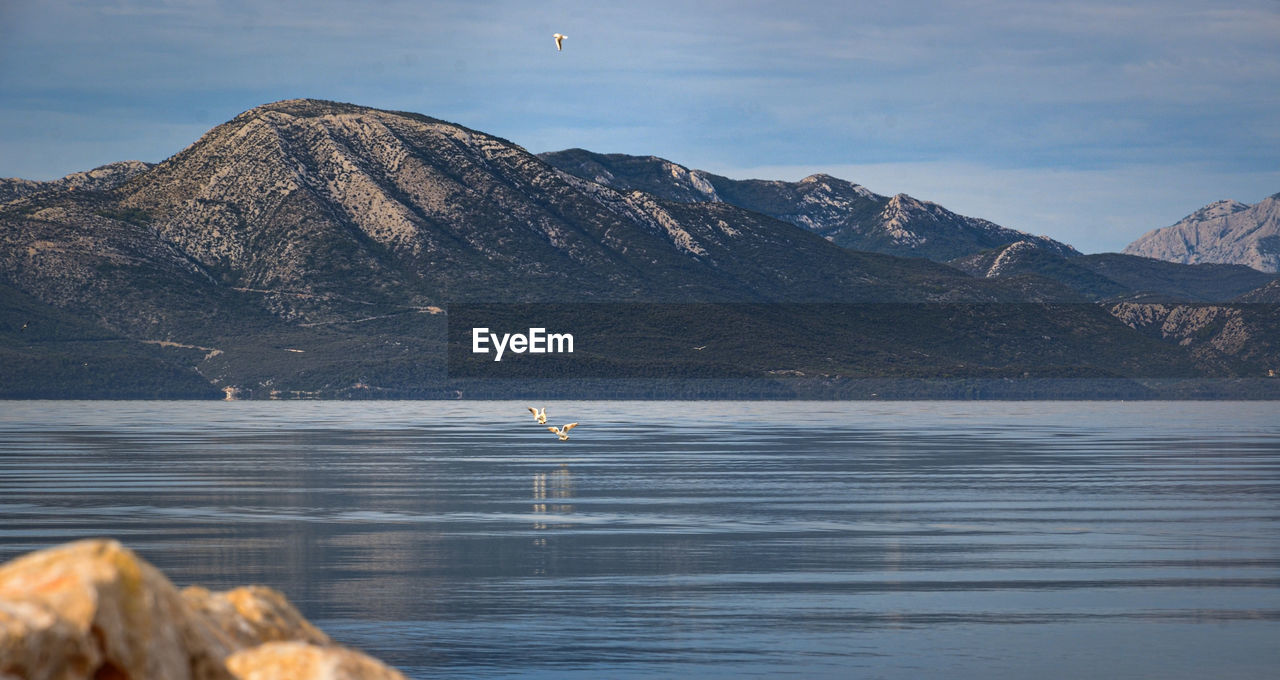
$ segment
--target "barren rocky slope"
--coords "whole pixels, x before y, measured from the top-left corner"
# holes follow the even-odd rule
[[[723,202],[766,214],[807,229],[845,248],[910,257],[923,257],[942,262],[1014,242],[1027,241],[1047,251],[1068,257],[1080,254],[1075,249],[1047,237],[1033,235],[1000,226],[986,220],[959,215],[933,203],[901,194],[890,197],[878,195],[859,185],[824,174],[813,175],[796,182],[733,179],[685,167],[661,158],[595,153],[580,148],[540,154],[540,158],[569,173],[620,190],[641,190],[669,200],[685,202]]]
[[[74,173],[57,180],[47,181],[37,181],[15,178],[0,178],[0,203],[36,193],[61,191],[66,190],[103,191],[114,187],[150,168],[151,164],[139,161],[123,161],[108,164],[91,170]]]
[[[1232,200],[1219,201],[1204,207],[1171,226],[1148,232],[1125,248],[1124,253],[1183,263],[1225,263],[1245,265],[1264,272],[1280,272],[1280,194],[1275,194],[1252,206]]]
[[[1187,349],[1197,363],[1227,374],[1273,379],[1280,378],[1280,304],[1155,304],[1121,303],[1110,307],[1112,314],[1134,329]]]

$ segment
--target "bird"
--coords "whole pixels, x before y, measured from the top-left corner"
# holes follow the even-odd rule
[[[555,40],[557,48],[557,52],[562,50],[562,41],[568,36],[556,33],[552,36]]]
[[[545,407],[540,411],[533,407],[529,407],[528,409],[533,415],[537,423],[546,425],[547,418],[545,412]]]
[[[706,345],[702,345],[704,346],[692,347],[692,349],[696,351],[700,351],[706,348],[708,346]]]
[[[563,428],[557,428],[553,426],[546,428],[550,431],[558,436],[560,441],[566,441],[569,439],[568,432],[579,424],[575,422],[563,426]]]

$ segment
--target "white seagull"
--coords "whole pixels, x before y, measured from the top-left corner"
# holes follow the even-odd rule
[[[552,36],[554,37],[558,52],[562,50],[562,41],[568,36],[556,33]]]
[[[566,441],[569,439],[568,432],[579,424],[575,422],[566,425],[561,428],[557,428],[553,426],[546,428],[550,431],[558,436],[560,441]]]
[[[529,407],[528,409],[533,415],[537,423],[546,425],[547,418],[545,412],[545,407],[541,409],[541,411],[533,407]]]

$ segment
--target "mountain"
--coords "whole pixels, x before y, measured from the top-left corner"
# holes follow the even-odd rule
[[[311,100],[290,100],[253,109],[214,129],[183,151],[106,192],[42,191],[4,205],[1,262],[6,281],[54,305],[81,308],[120,333],[200,344],[186,334],[234,325],[333,324],[374,316],[421,313],[430,308],[466,300],[667,300],[739,301],[800,300],[881,301],[1020,298],[1022,292],[970,279],[942,265],[845,250],[785,223],[726,204],[673,204],[639,192],[621,193],[560,173],[510,142],[428,117]]]
[[[506,140],[422,115],[314,100],[287,100],[245,111],[162,163],[88,185],[47,186],[0,204],[0,348],[27,369],[0,375],[0,396],[116,397],[153,395],[370,398],[474,396],[476,388],[449,375],[447,325],[466,302],[523,302],[573,321],[577,303],[591,303],[610,329],[634,333],[636,320],[608,302],[757,304],[766,311],[732,307],[729,316],[708,318],[689,306],[657,311],[672,336],[637,338],[650,359],[608,355],[597,366],[629,361],[632,376],[668,369],[681,376],[805,376],[815,381],[807,395],[844,394],[841,381],[859,377],[971,379],[1199,377],[1234,370],[1222,362],[1200,365],[1180,346],[1124,325],[1098,304],[1057,304],[1082,298],[1067,286],[1040,276],[977,278],[930,260],[848,250],[804,228],[723,200],[682,202],[638,190],[617,190],[557,169]],[[616,393],[587,390],[574,363],[551,390],[509,380],[480,394],[509,397],[521,392],[584,396]],[[691,328],[734,342],[731,348],[704,352],[688,349]],[[673,392],[647,386],[628,395],[671,396]],[[717,323],[722,317],[751,332],[733,334]],[[742,397],[742,387],[729,386],[715,394]],[[768,385],[755,394],[796,394]]]
[[[733,179],[685,167],[654,156],[643,157],[620,154],[600,154],[578,149],[539,154],[541,159],[572,175],[623,191],[639,190],[676,202],[725,202],[801,226],[845,248],[908,257],[921,257],[943,262],[1014,242],[1027,241],[1047,251],[1066,256],[1079,255],[1072,247],[1050,239],[1002,227],[989,221],[958,215],[936,204],[901,194],[890,197],[878,195],[859,185],[824,174],[813,175],[796,182]]]
[[[799,301],[882,302],[1026,300],[1025,286],[975,280],[941,264],[845,250],[803,229],[726,203],[671,203],[641,192],[620,192],[561,173],[508,141],[424,116],[314,100],[291,100],[255,108],[214,129],[174,157],[91,192],[75,183],[47,186],[0,205],[0,282],[58,311],[95,324],[107,335],[165,349],[217,385],[291,394],[413,387],[442,383],[444,306],[465,301]]]
[[[422,305],[474,299],[528,300],[545,299],[898,300],[966,295],[998,300],[999,288],[965,282],[950,268],[845,251],[778,221],[725,204],[680,204],[639,192],[619,192],[560,173],[508,141],[424,116],[309,100],[293,100],[256,108],[211,131],[194,145],[116,190],[116,209],[130,212],[213,277],[239,287],[338,297],[357,289],[365,300]]]
[[[1190,354],[1191,362],[1216,374],[1272,379],[1280,373],[1280,303],[1280,278],[1242,265],[1214,264],[1180,264],[1131,255],[1107,253],[1065,258],[1024,242],[952,261],[952,265],[973,275],[992,278],[1043,277],[1059,283],[1079,293],[1080,298],[1109,303],[1104,307],[1118,320],[1149,337],[1179,346]]]
[[[140,161],[123,161],[108,164],[90,170],[70,174],[58,180],[46,181],[36,181],[14,178],[0,178],[0,203],[38,193],[70,190],[93,191],[100,191],[112,188],[150,168],[151,164]]]
[[[1077,292],[1085,299],[1099,301],[1127,299],[1154,302],[1226,302],[1276,280],[1276,276],[1241,265],[1209,264],[1180,264],[1138,256],[1113,253],[1092,254],[1068,258],[1042,249],[1029,242],[1019,242],[1000,248],[953,260],[949,264],[974,276],[1000,278],[1017,275],[1042,277],[1062,284]]]
[[[1148,232],[1125,248],[1124,253],[1183,263],[1225,263],[1246,265],[1264,272],[1280,272],[1280,194],[1275,194],[1254,205],[1249,205],[1233,200],[1218,201],[1200,209],[1171,226]]]
[[[1152,337],[1176,344],[1189,352],[1195,363],[1222,374],[1268,379],[1273,383],[1280,375],[1280,304],[1156,304],[1120,303],[1110,307],[1111,314],[1131,327]]]
[[[1257,303],[1280,304],[1280,277],[1254,290],[1248,292],[1240,296],[1236,301],[1248,303]]]

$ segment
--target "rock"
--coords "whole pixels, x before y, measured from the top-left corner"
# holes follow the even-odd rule
[[[222,660],[232,651],[223,636],[202,618],[193,617],[178,591],[160,572],[114,540],[89,540],[31,554],[0,566],[0,601],[4,601],[5,624],[0,636],[0,670],[32,680],[87,678],[161,678],[172,680],[232,679]]]
[[[347,649],[332,647],[322,647],[301,642],[270,642],[232,655],[227,661],[228,668],[241,680],[406,680],[401,673],[364,654]]]
[[[0,680],[228,680],[256,678],[319,680],[334,678],[357,680],[402,679],[402,674],[363,654],[334,645],[331,638],[308,622],[278,591],[253,585],[219,593],[192,586],[180,592],[160,571],[114,540],[87,540],[33,553],[0,566]]]
[[[334,643],[327,635],[312,625],[277,590],[259,586],[242,587],[220,593],[213,593],[202,587],[194,586],[182,590],[182,596],[191,607],[220,629],[238,650],[266,642],[287,641],[299,641],[328,647]]]
[[[90,677],[90,670],[100,666],[101,655],[89,638],[67,621],[60,618],[49,608],[30,602],[11,602],[0,600],[0,678],[7,680],[14,677],[35,680]],[[44,662],[54,659],[60,660],[56,666]]]

